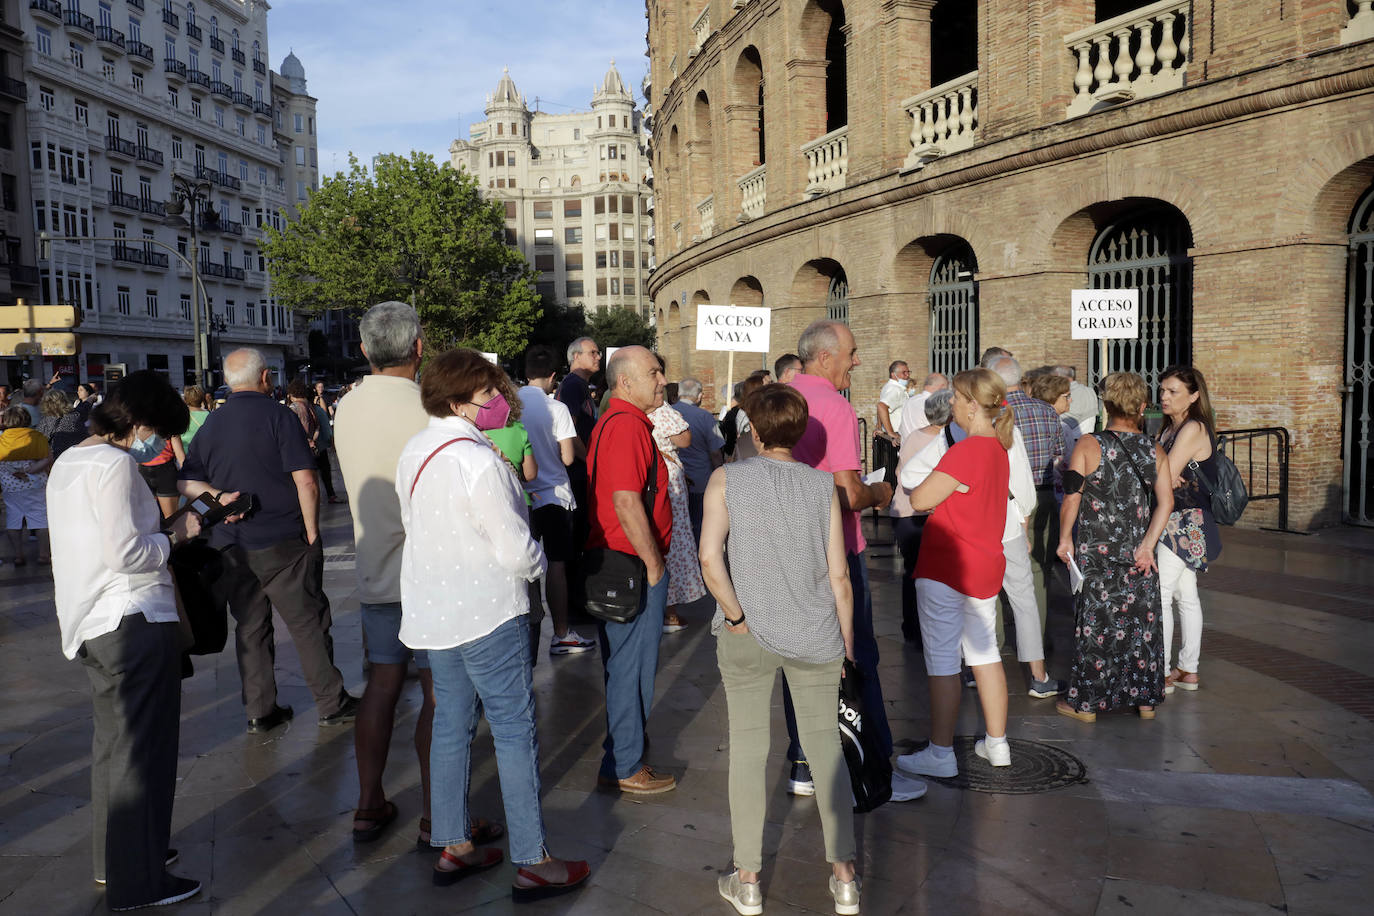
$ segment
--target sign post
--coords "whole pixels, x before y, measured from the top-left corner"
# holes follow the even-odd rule
[[[42,376],[41,365],[43,355],[60,356],[76,356],[79,351],[79,337],[70,331],[80,324],[80,313],[74,305],[29,305],[19,298],[13,306],[0,306],[0,325],[5,331],[0,333],[0,356],[28,357],[33,360],[32,376],[36,378]]]
[[[771,328],[771,309],[764,307],[715,306],[702,304],[697,308],[697,335],[696,350],[728,351],[725,404],[733,387],[734,353],[739,352],[768,352]]]
[[[1105,377],[1108,369],[1108,339],[1139,339],[1139,289],[1079,289],[1071,291],[1071,332],[1073,340],[1100,340],[1099,377]]]

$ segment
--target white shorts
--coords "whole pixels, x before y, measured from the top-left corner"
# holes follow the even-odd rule
[[[1001,662],[996,633],[996,596],[985,599],[971,598],[936,580],[919,577],[915,582],[924,656],[928,674],[933,677],[959,674],[961,656],[970,667]]]

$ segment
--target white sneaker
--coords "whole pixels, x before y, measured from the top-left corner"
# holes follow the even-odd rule
[[[550,655],[556,655],[578,653],[588,651],[595,647],[595,641],[581,636],[574,630],[569,628],[566,634],[560,638],[555,635],[551,636],[551,641],[549,651]]]
[[[937,758],[928,746],[912,754],[897,756],[896,761],[897,769],[908,775],[929,776],[940,778],[951,778],[958,775],[958,765],[956,757],[952,753],[942,758]]]
[[[993,767],[1005,767],[1011,765],[1011,757],[1009,743],[1004,741],[994,745],[988,745],[985,740],[979,739],[975,744],[975,754],[989,762]]]
[[[905,802],[921,798],[927,793],[927,786],[925,782],[908,777],[898,772],[893,772],[891,782],[892,793],[890,800],[894,802]]]
[[[851,882],[841,882],[832,874],[829,880],[829,890],[835,904],[835,912],[841,916],[855,916],[860,913],[860,885],[857,877]]]

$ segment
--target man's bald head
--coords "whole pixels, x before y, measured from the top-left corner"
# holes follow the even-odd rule
[[[252,348],[240,348],[229,353],[223,360],[223,373],[225,381],[232,391],[248,390],[259,391],[264,383],[264,374],[268,368],[262,352]]]
[[[662,404],[665,380],[658,358],[649,350],[641,346],[629,346],[617,349],[606,365],[606,384],[614,396],[632,403],[647,413]]]

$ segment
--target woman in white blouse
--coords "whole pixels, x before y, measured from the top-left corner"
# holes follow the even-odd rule
[[[197,894],[201,884],[166,872],[175,856],[168,848],[176,773],[180,708],[180,644],[177,609],[167,562],[172,548],[199,533],[198,516],[188,511],[163,530],[160,508],[140,474],[138,461],[157,456],[165,438],[180,435],[188,426],[188,409],[170,385],[153,370],[140,370],[124,378],[90,414],[91,437],[66,450],[52,466],[47,487],[47,515],[50,523],[55,602],[65,656],[83,662],[93,686],[92,800],[94,879],[107,885],[107,904],[116,910],[173,903]]]
[[[470,745],[481,706],[493,735],[507,820],[511,856],[517,867],[512,896],[522,900],[558,893],[581,885],[590,874],[586,862],[556,860],[545,849],[530,659],[528,585],[545,571],[545,555],[529,533],[521,483],[482,431],[504,428],[510,410],[502,394],[503,372],[475,350],[459,349],[442,354],[427,366],[421,384],[422,404],[431,417],[428,427],[409,439],[397,464],[396,485],[406,535],[401,568],[402,616],[400,639],[410,649],[428,649],[436,702],[431,751],[432,845],[443,848],[432,878],[445,886],[502,862],[500,849],[477,850],[472,842],[467,804],[470,773]]]

